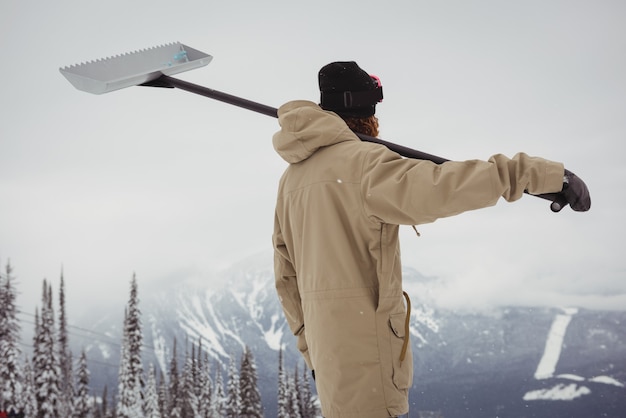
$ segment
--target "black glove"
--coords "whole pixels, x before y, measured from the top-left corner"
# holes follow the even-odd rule
[[[581,212],[588,211],[591,205],[589,190],[583,181],[573,173],[566,169],[565,170],[563,188],[557,195],[551,206],[552,211],[558,212],[565,206],[569,204],[572,210]]]

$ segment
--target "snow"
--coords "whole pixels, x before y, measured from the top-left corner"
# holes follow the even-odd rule
[[[101,343],[97,343],[97,346],[103,358],[103,359],[107,360],[110,359],[112,354],[108,344]]]
[[[607,376],[597,376],[592,378],[588,380],[592,382],[599,383],[608,384],[620,387],[626,386],[622,383],[611,377]]]
[[[261,302],[265,299],[263,295],[267,290],[268,284],[268,280],[254,275],[246,274],[246,280],[247,286],[245,291],[237,291],[231,288],[230,292],[238,304],[248,312],[261,332],[269,348],[273,350],[278,351],[281,347],[281,342],[283,335],[282,326],[279,326],[281,316],[277,314],[271,315],[271,326],[266,330],[261,322],[264,312]]]
[[[254,320],[257,321],[261,318],[263,311],[262,307],[257,304],[258,301],[262,299],[258,295],[265,290],[265,283],[257,278],[253,277],[247,277],[252,281],[253,287],[248,297],[248,308],[251,315]]]
[[[566,315],[572,316],[578,313],[579,309],[577,308],[562,308],[562,309]]]
[[[233,333],[223,328],[220,322],[216,317],[212,304],[204,304],[217,329],[217,334],[209,322],[209,319],[202,314],[202,303],[199,297],[194,296],[191,302],[192,310],[184,303],[179,305],[180,307],[177,311],[177,316],[181,318],[180,325],[188,335],[196,335],[209,343],[207,349],[211,352],[223,357],[228,357],[228,355],[220,343],[219,335],[231,334]]]
[[[156,318],[152,314],[148,319],[150,324],[150,328],[152,335],[152,345],[154,349],[155,356],[157,360],[160,370],[167,370],[167,343],[165,340],[164,336],[160,334]]]
[[[582,396],[590,394],[591,390],[584,386],[578,386],[573,383],[568,385],[563,384],[559,384],[549,389],[541,389],[527,392],[523,398],[526,401],[543,400],[547,400],[570,401]]]
[[[419,342],[416,343],[418,347],[422,347],[423,345],[427,344],[427,341],[425,337],[420,334],[418,330],[414,327],[410,327],[410,329],[411,335],[419,339]]]
[[[425,329],[426,332],[430,331],[434,333],[438,333],[440,328],[439,325],[435,319],[434,309],[423,306],[413,308],[411,313],[412,319],[410,329],[410,333],[419,340],[418,346],[422,346],[428,343],[427,339],[420,329]]]
[[[564,309],[565,314],[558,314],[553,322],[547,338],[546,344],[543,355],[538,365],[534,375],[535,379],[541,380],[549,378],[553,376],[561,353],[563,341],[568,326],[571,320],[573,315],[577,313],[577,309],[569,308],[571,309]]]
[[[558,378],[571,380],[576,381],[585,381],[585,378],[577,375],[569,374],[561,374],[555,377],[557,377]]]
[[[434,318],[435,314],[433,309],[420,308],[412,310],[412,315],[414,319],[414,322],[423,325],[433,332],[438,333],[440,328],[438,323]]]
[[[572,318],[579,311],[576,309],[563,309],[564,314],[559,314],[555,317],[548,335],[544,352],[542,357],[537,367],[534,377],[538,380],[552,378],[559,360],[567,328]],[[590,394],[591,390],[585,386],[579,386],[575,383],[565,384],[561,383],[549,389],[542,389],[530,391],[525,394],[523,398],[526,401],[541,400],[572,400],[582,396]],[[588,379],[578,375],[572,374],[558,374],[557,378],[570,380],[578,382],[588,381],[590,382],[608,384],[624,388],[624,384],[609,376],[598,376]]]
[[[264,337],[269,347],[273,350],[278,351],[281,347],[281,342],[283,335],[282,327],[276,327],[281,317],[277,314],[273,314],[271,318],[271,324],[270,329],[264,332]]]

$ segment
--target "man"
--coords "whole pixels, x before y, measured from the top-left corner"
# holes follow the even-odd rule
[[[526,189],[531,194],[558,193],[575,210],[589,210],[590,200],[586,187],[580,179],[564,169],[562,164],[519,154],[512,159],[496,154],[487,161],[448,162],[440,165],[428,161],[404,158],[379,144],[361,142],[352,130],[372,136],[379,134],[375,106],[383,98],[380,83],[352,62],[333,62],[319,71],[320,105],[307,101],[292,101],[278,109],[281,130],[273,136],[275,150],[290,164],[280,180],[276,206],[274,234],[276,287],[286,318],[308,367],[313,369],[323,414],[326,418],[374,418],[399,416],[408,413],[408,391],[412,384],[413,367],[409,333],[410,301],[402,289],[398,225],[416,225],[434,221],[439,218],[494,205],[501,196],[510,201],[518,200]],[[570,182],[564,190],[564,181]]]

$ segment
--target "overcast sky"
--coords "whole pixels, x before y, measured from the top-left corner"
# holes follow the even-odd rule
[[[450,159],[486,159],[497,152],[512,156],[520,151],[558,161],[587,181],[594,205],[589,213],[551,213],[548,202],[528,196],[515,203],[500,202],[494,207],[419,226],[419,239],[409,226],[402,231],[403,263],[439,280],[436,301],[446,307],[474,307],[510,304],[626,309],[625,203],[626,67],[626,3],[621,0],[441,1],[176,1],[39,2],[6,0],[0,3],[0,39],[2,86],[0,97],[0,264],[10,259],[19,282],[20,304],[27,309],[39,301],[42,278],[51,280],[56,289],[63,268],[69,301],[76,311],[101,302],[126,303],[131,276],[136,273],[140,285],[168,280],[211,281],[217,271],[258,252],[270,254],[275,192],[285,164],[274,152],[270,139],[278,127],[276,119],[182,91],[134,87],[98,96],[76,90],[59,74],[58,67],[176,41],[215,56],[210,66],[177,75],[182,79],[276,107],[291,99],[318,100],[317,73],[322,66],[335,60],[353,60],[383,80],[385,99],[378,107],[382,138]]]

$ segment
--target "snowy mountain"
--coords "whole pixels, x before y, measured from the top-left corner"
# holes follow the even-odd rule
[[[422,277],[416,270],[405,269],[405,284],[413,302],[411,329],[415,369],[414,384],[410,394],[412,416],[419,416],[416,411],[438,411],[445,418],[521,417],[626,417],[626,312],[607,312],[554,308],[530,308],[514,307],[494,309],[488,312],[458,312],[436,309],[428,300],[429,289],[437,280]],[[275,416],[278,362],[278,347],[286,347],[285,362],[287,368],[303,367],[274,291],[271,258],[257,257],[240,263],[222,275],[223,286],[184,285],[184,280],[170,287],[144,293],[139,287],[145,344],[144,368],[150,361],[163,370],[168,370],[173,340],[177,340],[179,357],[183,356],[186,342],[197,344],[200,338],[204,349],[224,370],[232,353],[238,361],[245,345],[251,348],[258,368],[259,384],[267,417]],[[116,388],[122,313],[117,313],[88,324],[100,334],[112,337],[110,342],[98,337],[87,346],[93,388],[97,390],[107,383],[110,391]]]

